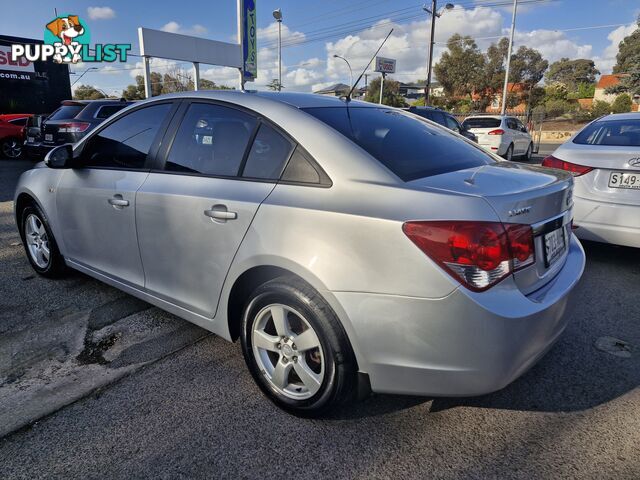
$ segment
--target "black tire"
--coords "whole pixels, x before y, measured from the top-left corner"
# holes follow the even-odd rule
[[[3,158],[10,159],[19,159],[22,155],[23,151],[21,141],[16,138],[7,138],[1,143],[0,148],[0,154]]]
[[[530,162],[532,155],[533,145],[534,144],[530,143],[523,157],[524,160],[528,162],[529,160]]]
[[[503,157],[505,159],[509,161],[511,161],[513,158],[513,144],[510,144],[505,153]]]
[[[66,270],[66,266],[63,257],[60,253],[47,219],[37,204],[31,203],[22,210],[20,217],[20,233],[27,257],[33,268],[40,275],[50,278],[57,278],[63,276]],[[43,267],[38,265],[32,256],[27,243],[26,223],[31,215],[36,216],[46,232],[49,250],[49,260],[46,266]]]
[[[241,336],[242,350],[249,370],[254,379],[265,395],[279,407],[293,414],[304,417],[316,417],[324,414],[336,407],[354,400],[357,395],[357,364],[347,336],[335,313],[315,289],[296,277],[288,276],[274,279],[258,287],[251,296],[244,309]],[[299,312],[311,326],[315,332],[322,348],[324,365],[324,376],[318,391],[308,399],[293,399],[278,391],[257,363],[251,342],[254,324],[258,321],[258,315],[266,307],[275,304],[282,304]]]

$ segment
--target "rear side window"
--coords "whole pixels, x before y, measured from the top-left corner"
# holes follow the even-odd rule
[[[109,117],[119,111],[123,109],[127,105],[107,105],[100,107],[95,116],[96,118],[101,119],[105,119]]]
[[[509,129],[515,130],[519,130],[519,128],[516,120],[512,118],[507,118],[506,120],[506,124]]]
[[[285,165],[290,156],[293,149],[291,142],[273,128],[264,123],[261,123],[247,159],[243,172],[243,177],[275,180],[280,178]]]
[[[282,175],[281,180],[287,182],[314,185],[331,186],[332,182],[327,175],[307,153],[302,147],[297,146],[290,159],[285,170]]]
[[[350,107],[307,108],[305,111],[332,127],[361,147],[404,181],[410,181],[415,179],[488,164],[495,162],[488,154],[447,132],[400,110],[384,108]]]
[[[139,169],[143,168],[150,149],[163,121],[171,108],[171,104],[167,103],[146,107],[132,112],[115,121],[101,131],[91,139],[85,147],[83,153],[83,166],[88,167],[119,168],[128,169]]]
[[[25,118],[21,118],[10,120],[9,119],[9,123],[10,123],[17,126],[22,126],[26,125],[27,120],[26,116]]]
[[[463,125],[467,128],[471,129],[476,128],[495,128],[499,127],[501,123],[500,119],[477,117],[472,118],[468,118],[463,121]]]
[[[165,165],[165,170],[170,171],[222,176],[237,176],[239,172],[250,138],[257,125],[257,119],[250,115],[235,109],[211,104],[195,103],[190,105],[175,137]]]
[[[71,119],[77,116],[87,105],[63,105],[51,114],[48,118],[48,120],[58,120]]]
[[[627,119],[623,120],[606,120],[593,122],[582,130],[573,141],[575,144],[594,145],[619,146],[632,146],[636,147],[640,146],[640,119]]]

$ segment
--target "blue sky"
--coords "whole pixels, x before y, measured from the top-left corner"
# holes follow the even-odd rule
[[[355,70],[361,70],[390,28],[394,26],[394,33],[380,55],[397,59],[397,80],[408,81],[424,78],[427,52],[427,17],[421,8],[422,2],[407,0],[323,0],[257,0],[258,20],[259,74],[258,89],[277,76],[276,49],[277,30],[271,14],[273,9],[281,8],[284,16],[283,33],[283,49],[283,85],[290,90],[309,91],[340,81],[347,83],[349,72],[343,61],[332,57],[334,53],[347,56]],[[234,41],[236,34],[236,2],[232,0],[183,0],[176,9],[176,2],[164,0],[144,1],[105,0],[99,3],[80,1],[23,0],[4,2],[0,19],[0,34],[37,38],[42,38],[45,24],[54,17],[53,9],[82,17],[90,25],[93,43],[133,43],[132,53],[138,53],[137,27],[141,26],[201,36],[222,41]],[[516,44],[538,48],[550,62],[563,56],[592,58],[603,73],[608,73],[613,65],[618,42],[635,28],[635,19],[640,13],[640,3],[636,0],[563,0],[530,2],[525,1],[518,10]],[[437,21],[435,59],[439,57],[449,36],[456,32],[473,36],[483,50],[496,37],[507,33],[511,23],[511,8],[506,0],[460,0]],[[111,94],[122,90],[140,70],[139,58],[132,57],[127,64],[97,64],[101,70],[88,72],[80,82],[96,85]],[[204,77],[233,86],[237,85],[237,73],[230,69],[202,65],[201,72]],[[187,65],[155,59],[151,67],[161,73],[191,68]],[[89,64],[71,67],[74,72],[83,72]]]

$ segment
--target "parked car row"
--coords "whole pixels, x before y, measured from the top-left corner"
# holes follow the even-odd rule
[[[33,160],[43,160],[46,153],[56,146],[67,143],[75,143],[94,128],[115,113],[131,103],[123,100],[73,100],[63,101],[60,107],[49,115],[19,114],[0,115],[0,152],[6,158],[15,159],[24,155]]]

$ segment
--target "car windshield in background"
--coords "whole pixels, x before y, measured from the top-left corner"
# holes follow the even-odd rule
[[[501,123],[501,119],[492,118],[488,118],[479,117],[475,118],[469,118],[465,119],[462,125],[468,129],[477,128],[495,128],[499,127]]]
[[[607,120],[597,121],[584,128],[576,137],[573,142],[577,144],[590,145],[619,146],[640,146],[640,119],[622,119],[620,120]]]
[[[303,109],[308,113],[335,129],[358,145],[388,168],[405,182],[416,179],[468,168],[494,163],[493,159],[486,153],[442,129],[432,125],[400,110],[384,108],[348,107],[324,107]]]
[[[86,105],[63,105],[49,116],[47,120],[61,120],[74,118],[77,115],[84,109]]]

